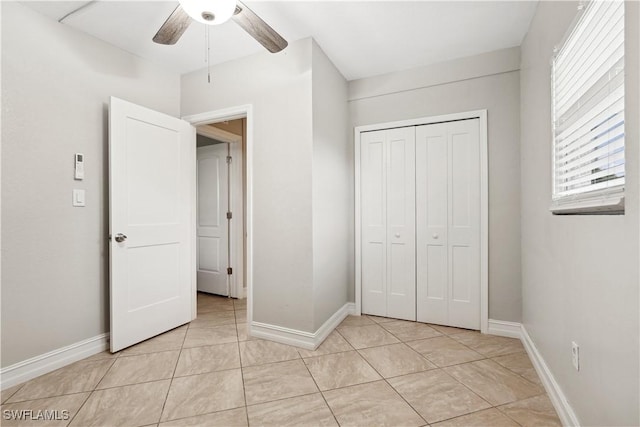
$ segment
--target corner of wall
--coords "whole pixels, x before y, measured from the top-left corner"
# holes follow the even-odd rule
[[[353,237],[352,222],[353,209],[352,194],[352,152],[349,138],[347,96],[347,81],[316,42],[311,38],[312,50],[313,165],[312,192],[313,236],[314,328],[319,328],[338,311],[343,309],[348,297],[348,288],[352,285],[351,274],[353,257],[351,251]]]

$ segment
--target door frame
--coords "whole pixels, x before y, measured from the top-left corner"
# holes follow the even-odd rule
[[[242,155],[242,136],[221,129],[210,127],[208,128],[200,127],[196,129],[197,135],[201,135],[230,145],[229,154],[235,159],[241,159],[235,163],[238,166],[232,168],[232,175],[229,176],[230,203],[229,208],[231,212],[242,212],[243,208],[243,191],[242,180],[243,176]],[[229,253],[234,270],[235,270],[229,283],[229,296],[236,298],[245,298],[241,285],[244,280],[244,253],[243,255],[244,237],[243,222],[242,217],[236,216],[228,232],[230,246]],[[235,197],[238,193],[241,197]]]
[[[253,280],[253,160],[253,108],[251,104],[248,104],[181,117],[195,127],[216,122],[246,118],[246,129],[244,153],[246,166],[245,177],[245,203],[246,227],[243,231],[246,235],[246,252],[245,267],[246,275],[244,279],[247,290],[247,323],[251,325],[253,300],[252,296]],[[191,221],[191,234],[196,237],[197,181],[197,160],[194,140],[194,148],[191,163],[191,193],[190,197],[193,210]],[[195,272],[197,267],[196,252],[196,239],[194,238],[192,244],[192,254],[191,263],[194,274],[192,278],[192,316],[194,320],[197,315],[197,284]]]
[[[362,132],[375,131],[403,127],[417,126],[470,119],[479,119],[480,157],[480,281],[480,324],[482,333],[487,333],[488,329],[488,213],[488,142],[487,109],[479,110],[458,113],[366,125],[356,127],[354,131],[355,201],[355,310],[357,315],[361,315],[362,299],[362,278],[361,273],[362,269],[361,246],[361,211],[360,176],[361,172],[360,157],[360,141]]]

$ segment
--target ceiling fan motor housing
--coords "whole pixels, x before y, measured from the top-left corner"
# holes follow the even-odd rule
[[[191,23],[191,19],[209,25],[219,25],[232,18],[240,27],[272,53],[280,52],[287,47],[288,42],[250,9],[239,0],[179,0],[180,5],[175,9],[153,38],[154,42],[165,45],[172,45],[176,43]]]
[[[218,25],[224,23],[232,17],[236,9],[236,0],[179,0],[180,5],[188,15],[198,22],[210,25]]]

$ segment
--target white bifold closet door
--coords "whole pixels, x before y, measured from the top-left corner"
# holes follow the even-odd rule
[[[415,239],[415,127],[400,128],[363,133],[361,140],[361,165],[362,283],[362,313],[416,321]]]
[[[416,215],[417,241],[416,245],[417,273],[416,281],[417,297],[417,321],[474,329],[480,329],[480,159],[479,120],[473,119],[420,126],[416,127]]]

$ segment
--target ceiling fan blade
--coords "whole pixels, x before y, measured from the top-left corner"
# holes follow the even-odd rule
[[[190,16],[184,11],[179,4],[176,8],[164,23],[153,38],[153,41],[159,44],[172,45],[178,41],[190,24],[192,20]]]
[[[243,3],[238,0],[235,13],[232,19],[250,35],[272,53],[276,53],[282,50],[288,46],[288,42],[282,37],[257,15]]]

